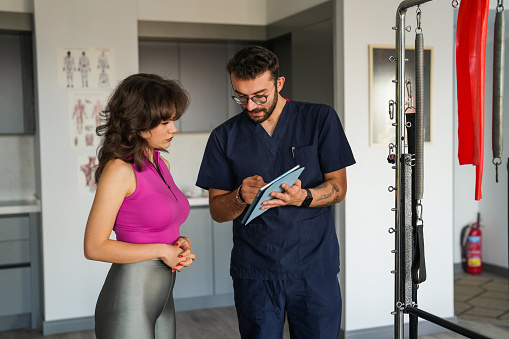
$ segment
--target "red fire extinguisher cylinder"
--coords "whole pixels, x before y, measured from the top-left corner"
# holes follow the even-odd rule
[[[466,269],[467,273],[474,274],[480,274],[482,271],[482,233],[477,224],[470,229],[467,239],[466,246]]]

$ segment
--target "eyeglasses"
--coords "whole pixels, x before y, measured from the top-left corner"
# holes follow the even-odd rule
[[[250,100],[259,105],[261,104],[265,104],[267,101],[267,99],[271,94],[275,87],[266,95],[255,95],[251,97],[245,96],[232,96],[233,100],[238,104],[242,105],[246,105],[248,102]]]

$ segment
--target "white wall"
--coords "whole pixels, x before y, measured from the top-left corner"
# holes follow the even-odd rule
[[[35,169],[33,165],[34,161],[34,135],[8,135],[6,136],[0,136],[0,159],[5,159],[0,162],[0,171],[1,175],[0,182],[0,201],[29,200],[33,200],[36,193]]]
[[[344,4],[344,125],[358,164],[348,169],[348,192],[345,204],[345,256],[342,260],[342,268],[345,272],[346,314],[345,331],[350,331],[393,324],[393,318],[390,313],[393,309],[394,277],[390,272],[394,267],[394,255],[390,253],[394,246],[394,235],[389,235],[388,228],[394,226],[394,193],[388,193],[388,186],[395,184],[394,171],[387,162],[388,147],[369,147],[369,89],[368,48],[370,44],[395,45],[395,32],[391,29],[395,24],[396,9],[401,1],[394,0],[386,1],[370,0],[366,1],[346,0]],[[432,143],[424,146],[424,223],[428,280],[419,288],[419,306],[424,310],[445,318],[454,317],[453,292],[453,252],[452,247],[453,213],[453,137],[452,133],[453,119],[452,77],[453,63],[453,11],[450,2],[436,1],[421,6],[425,46],[433,46],[432,132]],[[406,24],[415,27],[415,9],[409,9]],[[413,31],[406,36],[407,45],[413,45],[414,36]],[[382,112],[388,112],[388,106],[380,108]]]
[[[174,138],[171,145],[168,149],[168,153],[161,153],[161,155],[169,161],[172,175],[176,184],[183,193],[199,190],[195,184],[198,174],[206,144],[210,133],[177,133]]]
[[[5,11],[23,13],[33,13],[33,0],[0,0],[0,11]]]
[[[493,52],[493,39],[494,23],[490,22],[488,26],[488,39],[486,59],[485,114],[484,144],[485,144],[482,188],[483,198],[479,201],[474,201],[475,183],[475,167],[471,165],[459,165],[457,158],[458,143],[457,128],[457,106],[455,100],[454,129],[454,231],[454,262],[457,264],[461,263],[460,237],[462,228],[477,221],[477,212],[480,212],[483,235],[483,262],[502,267],[508,267],[508,233],[507,212],[508,208],[507,193],[507,170],[508,146],[503,151],[502,164],[499,168],[499,183],[495,182],[495,168],[492,162],[492,143],[491,139],[492,115],[492,86],[493,72],[492,68]],[[504,122],[504,138],[506,145],[509,138],[509,122],[507,117]],[[490,0],[491,15],[496,10],[497,0]],[[508,37],[506,32],[506,61],[509,57],[507,51]],[[505,84],[509,78],[509,73],[506,69],[505,76]],[[509,95],[508,86],[505,85],[505,94]],[[505,112],[509,108],[506,99]]]
[[[329,1],[331,0],[270,0],[266,0],[267,4],[267,19],[266,24],[270,24],[275,22],[318,5]]]
[[[266,1],[234,0],[206,1],[200,0],[138,0],[138,20],[145,20],[179,22],[203,23],[226,24],[257,25],[265,25],[267,22],[267,6]]]
[[[77,156],[81,152],[69,147],[68,113],[68,95],[72,90],[58,87],[57,74],[62,71],[62,62],[57,56],[57,47],[107,47],[115,50],[117,79],[121,79],[138,70],[137,35],[137,0],[89,0],[84,7],[82,1],[47,0],[34,2],[34,10],[36,41],[41,165],[44,284],[45,321],[92,316],[99,289],[103,282],[107,265],[86,261],[83,255],[83,234],[93,195],[80,195],[77,191]]]

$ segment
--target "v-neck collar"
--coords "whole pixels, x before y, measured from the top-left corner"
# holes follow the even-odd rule
[[[288,112],[289,108],[288,107],[290,103],[287,101],[280,115],[277,123],[274,129],[272,136],[269,135],[263,126],[259,123],[255,124],[250,121],[253,126],[252,130],[255,136],[266,148],[270,152],[273,157],[275,157],[277,153],[278,146],[285,134],[285,131],[288,124]]]
[[[279,141],[284,133],[287,124],[287,120],[289,101],[287,101],[284,106],[281,112],[273,132],[271,137],[269,134],[261,124],[262,123],[254,123],[250,121],[248,117],[244,118],[249,120],[253,126],[253,131],[257,137],[265,139],[275,140]]]

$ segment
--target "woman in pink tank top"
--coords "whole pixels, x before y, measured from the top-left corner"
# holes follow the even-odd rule
[[[189,104],[188,94],[178,82],[150,74],[136,74],[128,77],[120,83],[110,98],[103,115],[103,124],[97,127],[97,134],[103,137],[98,153],[99,164],[95,173],[97,189],[86,227],[84,243],[84,252],[87,259],[113,263],[111,267],[97,301],[95,315],[96,333],[97,339],[162,338],[174,339],[176,334],[174,303],[172,293],[177,271],[190,266],[197,256],[191,252],[191,239],[181,236],[179,230],[189,213],[189,202],[175,184],[170,172],[170,164],[158,153],[169,147],[177,129],[174,122],[182,116]],[[113,231],[116,239],[109,239]]]

